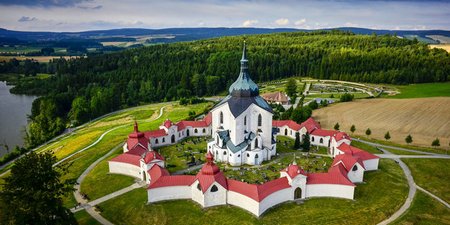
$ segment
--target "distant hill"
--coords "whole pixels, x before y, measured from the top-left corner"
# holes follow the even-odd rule
[[[288,28],[231,28],[219,27],[217,28],[175,28],[155,29],[129,28],[105,30],[97,30],[77,32],[45,32],[23,31],[15,31],[0,28],[0,37],[3,41],[8,40],[13,40],[17,42],[26,41],[30,42],[37,41],[52,41],[66,39],[93,39],[100,40],[103,38],[117,37],[116,38],[124,37],[122,38],[141,36],[147,36],[164,37],[171,36],[171,38],[157,39],[162,42],[171,42],[195,40],[202,39],[225,36],[230,36],[250,34],[261,34],[285,32],[307,31],[311,30]],[[380,35],[389,34],[407,38],[419,37],[434,43],[434,40],[428,37],[430,35],[438,35],[450,37],[450,31],[440,30],[379,30],[351,27],[341,27],[339,28],[330,28],[321,30],[340,30],[349,31],[358,34],[375,34]]]

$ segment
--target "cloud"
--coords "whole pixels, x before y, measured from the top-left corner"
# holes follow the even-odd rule
[[[295,22],[294,24],[297,26],[301,26],[305,24],[306,23],[306,19],[304,18],[296,21]]]
[[[34,17],[23,16],[16,21],[21,22],[27,22],[35,21],[39,20],[35,17]]]
[[[275,20],[275,22],[277,25],[284,26],[289,24],[289,20],[285,18],[282,18]]]
[[[98,6],[77,6],[77,8],[89,10],[98,10],[102,8],[104,6],[100,5],[96,5]]]
[[[38,7],[45,7],[43,8],[52,7],[73,7],[81,3],[86,2],[91,2],[94,0],[0,0],[0,5],[8,6],[12,6],[16,5],[17,6]]]
[[[256,25],[258,22],[258,20],[247,20],[243,22],[242,25],[244,27],[250,27]]]

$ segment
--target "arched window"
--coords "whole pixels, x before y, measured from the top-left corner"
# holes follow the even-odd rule
[[[259,147],[258,138],[256,138],[255,141],[255,148],[258,148]]]
[[[260,113],[258,116],[258,126],[262,126],[262,117]]]
[[[357,165],[354,165],[354,168],[353,166],[352,171],[357,171],[358,170]]]
[[[244,120],[244,126],[246,126],[247,122],[247,117],[245,115]]]
[[[194,133],[198,133],[198,130],[196,129],[194,129]]]
[[[320,141],[318,142],[323,143],[323,138],[320,138]]]
[[[198,183],[197,188],[199,190],[201,190],[201,187],[200,183]]]
[[[225,150],[223,153],[223,155],[226,155],[227,154]]]
[[[220,124],[223,124],[223,112],[220,112]]]
[[[314,142],[314,137],[311,137],[311,141]]]
[[[284,133],[286,137],[287,136],[287,132],[288,130],[286,128]]]
[[[202,131],[204,133],[206,133],[206,129],[204,127]]]
[[[248,158],[250,156],[248,152],[247,155]]]
[[[237,157],[238,157],[239,159],[240,155],[239,153]]]
[[[259,156],[258,154],[255,154],[255,159],[260,157]]]
[[[214,184],[211,188],[211,192],[217,192],[218,190],[217,186],[215,185]]]
[[[155,144],[158,144],[158,139],[155,139]]]
[[[165,138],[163,136],[162,140],[163,144],[165,142]]]

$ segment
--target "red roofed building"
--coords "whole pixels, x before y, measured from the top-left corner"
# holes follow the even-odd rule
[[[346,143],[343,143],[337,147],[336,150],[336,155],[342,154],[346,154],[358,157],[363,163],[365,170],[369,171],[378,169],[379,157],[370,153],[350,145]]]
[[[277,91],[279,92],[268,93],[262,94],[261,97],[268,102],[271,103],[283,105],[285,105],[289,104],[290,100],[288,96],[285,93],[281,92]]]
[[[342,154],[335,157],[333,162],[332,164],[332,168],[335,167],[342,165],[346,172],[345,173],[346,177],[352,182],[355,183],[359,183],[363,181],[363,178],[365,169],[362,161],[359,157],[348,154]]]

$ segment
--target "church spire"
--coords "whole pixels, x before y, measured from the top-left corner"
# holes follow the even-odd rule
[[[246,42],[244,41],[242,56],[241,61],[240,59],[241,65],[241,73],[243,72],[247,73],[248,69],[247,50],[246,52]]]
[[[244,41],[242,57],[240,61],[241,64],[240,73],[236,81],[230,86],[229,90],[229,94],[234,97],[254,97],[259,95],[259,89],[257,85],[252,80],[248,72],[248,64],[246,47],[246,43]]]

